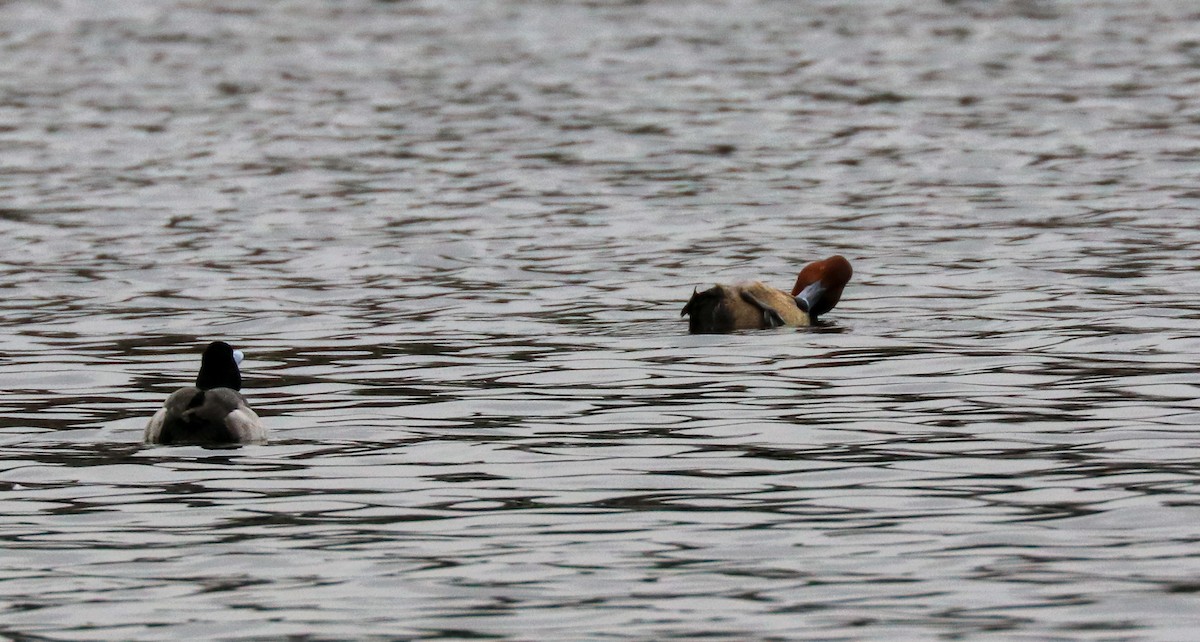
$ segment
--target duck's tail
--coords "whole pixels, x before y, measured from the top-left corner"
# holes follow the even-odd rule
[[[718,285],[699,293],[695,288],[693,294],[682,310],[681,316],[689,316],[689,332],[694,333],[715,333],[728,332],[732,329],[733,323],[732,315],[728,307],[724,304],[727,294],[722,286]]]

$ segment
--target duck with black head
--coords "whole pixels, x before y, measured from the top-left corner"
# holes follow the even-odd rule
[[[194,386],[181,388],[169,396],[163,407],[156,412],[146,427],[144,437],[146,443],[168,445],[188,444],[197,445],[211,445],[266,442],[266,431],[259,418],[246,402],[240,391],[242,382],[239,367],[243,354],[225,342],[217,341],[209,344],[203,353],[201,367]]]
[[[689,316],[689,331],[693,333],[722,333],[748,329],[764,329],[785,326],[809,326],[837,304],[853,272],[849,261],[839,255],[809,264],[800,272],[790,295],[786,292],[755,281],[729,285],[717,285],[702,292],[695,291],[681,312],[681,316]]]

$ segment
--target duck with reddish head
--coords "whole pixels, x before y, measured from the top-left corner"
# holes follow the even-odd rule
[[[733,285],[717,285],[702,292],[695,291],[680,315],[689,317],[689,331],[693,333],[720,333],[750,329],[765,329],[783,326],[810,326],[820,316],[832,310],[839,300],[853,273],[850,262],[839,255],[811,263],[802,269],[790,294],[757,281],[746,282]]]

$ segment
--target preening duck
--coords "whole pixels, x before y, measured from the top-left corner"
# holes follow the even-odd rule
[[[201,366],[195,385],[182,388],[170,395],[162,408],[157,411],[145,428],[144,441],[153,444],[191,444],[208,445],[246,443],[260,443],[266,441],[266,431],[260,420],[241,394],[241,376],[238,367],[243,355],[224,342],[217,341],[209,344],[203,353]]]
[[[810,263],[799,273],[791,294],[756,281],[730,285],[717,285],[702,292],[695,291],[681,312],[681,316],[689,316],[689,331],[693,333],[720,333],[746,329],[764,329],[782,326],[808,326],[835,306],[852,275],[852,269],[848,260],[838,254],[824,260]]]

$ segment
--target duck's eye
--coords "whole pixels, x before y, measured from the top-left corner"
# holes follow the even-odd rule
[[[244,353],[240,350],[233,350],[233,357],[236,364],[240,365],[244,358]]]

